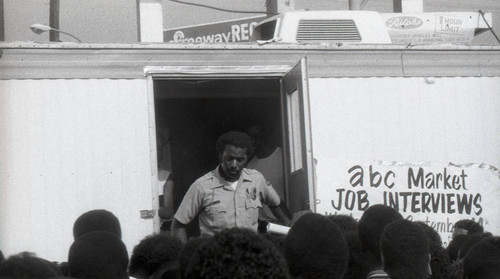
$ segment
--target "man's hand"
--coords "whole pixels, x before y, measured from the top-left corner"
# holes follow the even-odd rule
[[[304,215],[312,212],[309,208],[308,210],[304,210],[296,212],[292,214],[292,218],[287,225],[290,227],[292,227],[298,219]]]

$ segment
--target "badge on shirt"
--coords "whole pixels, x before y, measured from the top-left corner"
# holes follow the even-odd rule
[[[256,200],[257,196],[257,191],[255,187],[254,186],[250,192],[248,188],[246,190],[247,199],[249,199]]]

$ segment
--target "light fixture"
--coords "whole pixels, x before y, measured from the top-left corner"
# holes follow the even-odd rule
[[[77,37],[69,33],[59,30],[43,24],[36,23],[36,24],[31,25],[30,28],[33,32],[37,34],[41,34],[48,31],[53,31],[61,33],[69,36],[75,39],[79,42],[81,43],[82,41]]]

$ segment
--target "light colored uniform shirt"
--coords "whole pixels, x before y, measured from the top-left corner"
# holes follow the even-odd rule
[[[231,188],[230,183],[219,175],[219,166],[217,168],[198,179],[193,183],[184,197],[174,217],[178,221],[183,224],[187,224],[198,216],[200,230],[201,234],[205,234],[212,235],[224,229],[234,227],[247,228],[257,231],[259,210],[263,203],[273,207],[280,205],[280,198],[269,182],[268,184],[261,173],[255,170],[249,169],[243,169],[239,180],[236,189]]]
[[[276,147],[272,154],[265,158],[258,158],[255,156],[249,161],[246,167],[250,169],[254,169],[260,172],[264,175],[265,179],[269,180],[269,181],[278,194],[282,200],[285,200],[285,188],[283,168],[282,154],[282,150],[280,147]],[[278,220],[267,206],[263,206],[260,212],[259,219],[270,222],[274,222],[278,221]]]

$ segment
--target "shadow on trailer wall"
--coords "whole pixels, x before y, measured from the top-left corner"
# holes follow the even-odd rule
[[[280,146],[282,142],[281,111],[279,88],[279,80],[274,79],[216,80],[201,80],[161,80],[155,81],[155,118],[157,130],[168,129],[170,135],[171,159],[175,185],[174,196],[175,209],[177,209],[190,185],[198,178],[215,168],[218,164],[218,159],[215,149],[216,140],[223,133],[233,130],[244,131],[251,125],[267,125],[276,143]],[[193,222],[188,229],[188,234],[193,237],[199,233],[197,223]]]

